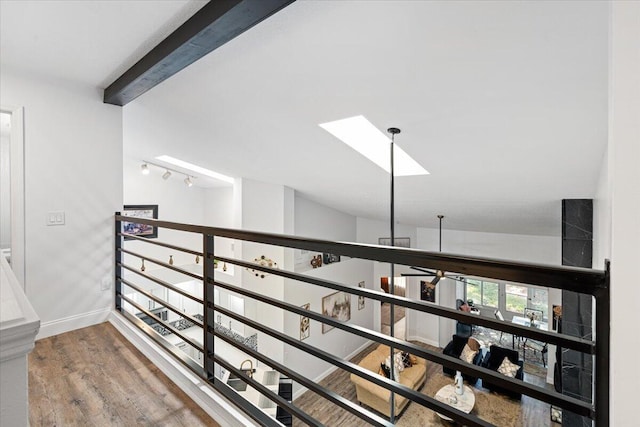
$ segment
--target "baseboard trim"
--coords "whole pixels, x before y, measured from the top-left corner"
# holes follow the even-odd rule
[[[257,424],[237,409],[220,394],[200,378],[176,361],[150,338],[127,322],[120,314],[112,311],[108,317],[108,321],[129,341],[137,348],[156,366],[210,416],[223,427],[234,427],[257,426]]]
[[[440,348],[439,342],[419,336],[408,336],[406,341],[416,341],[433,346],[439,348]]]
[[[94,325],[105,322],[108,318],[111,311],[111,307],[107,307],[89,312],[41,323],[40,330],[35,340],[38,340]]]

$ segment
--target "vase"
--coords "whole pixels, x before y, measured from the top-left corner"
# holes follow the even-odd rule
[[[455,393],[459,395],[463,395],[463,378],[460,371],[456,371],[455,382]]]

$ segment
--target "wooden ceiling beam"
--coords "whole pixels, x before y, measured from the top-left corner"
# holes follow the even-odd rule
[[[103,102],[110,104],[123,106],[181,70],[295,1],[296,0],[212,0],[204,6],[183,24],[155,47],[104,90]]]

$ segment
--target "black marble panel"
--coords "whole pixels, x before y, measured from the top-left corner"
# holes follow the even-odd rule
[[[562,265],[579,267],[592,268],[592,240],[568,239],[562,239]]]
[[[563,239],[574,239],[587,240],[591,241],[593,238],[593,201],[590,199],[566,199],[562,201],[562,235]]]
[[[562,264],[568,266],[592,268],[593,211],[593,202],[589,199],[571,199],[562,201]],[[561,386],[563,394],[586,401],[591,401],[592,396],[593,368],[593,356],[570,350],[562,350]],[[568,335],[590,339],[592,338],[592,296],[568,291],[562,291],[562,332]],[[591,419],[579,416],[568,411],[563,411],[562,425],[572,427],[591,426]]]

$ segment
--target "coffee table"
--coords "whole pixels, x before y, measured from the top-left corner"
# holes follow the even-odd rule
[[[472,389],[466,385],[463,386],[463,395],[456,395],[454,385],[449,384],[441,388],[435,395],[435,399],[466,413],[470,413],[475,404],[475,396]],[[442,419],[449,421],[453,421],[452,419],[439,413],[438,416]]]

